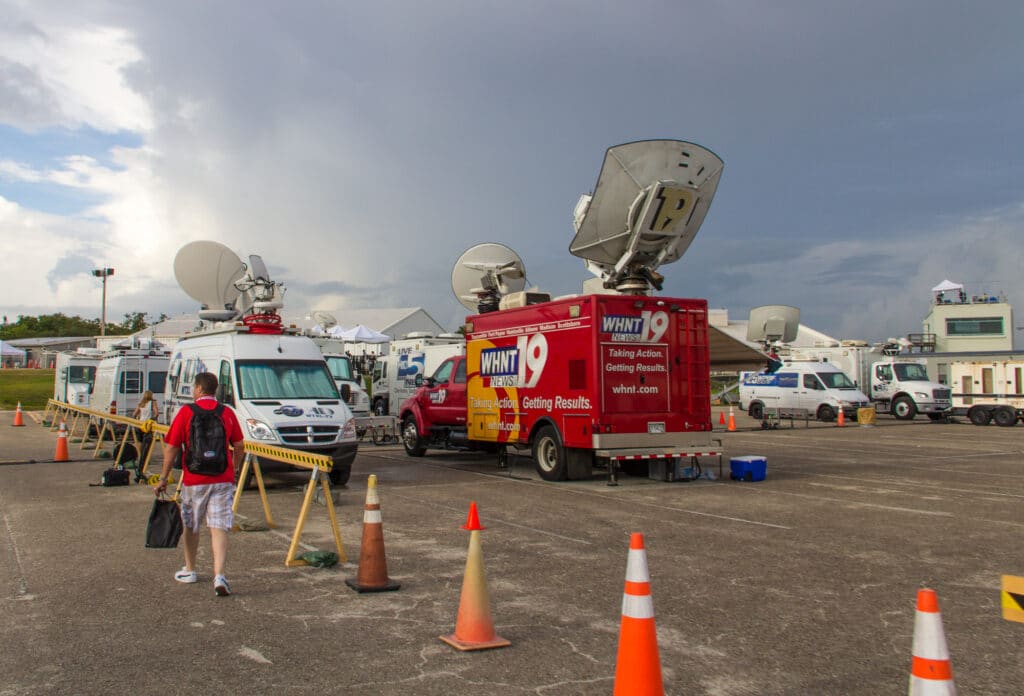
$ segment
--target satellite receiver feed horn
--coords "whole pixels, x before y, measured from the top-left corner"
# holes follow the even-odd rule
[[[250,262],[246,273],[235,285],[242,295],[240,314],[275,314],[277,309],[283,308],[283,289],[280,284],[270,279],[269,271],[259,255],[249,255]]]
[[[464,252],[457,261],[452,272],[452,285],[453,291],[460,303],[470,311],[475,311],[481,314],[497,310],[502,297],[523,290],[525,286],[525,270],[521,258],[513,251],[504,245],[492,243],[483,243],[475,246]]]
[[[628,143],[608,149],[593,195],[582,196],[574,212],[576,235],[569,247],[570,253],[583,258],[587,269],[601,280],[604,287],[625,294],[650,294],[651,288],[661,290],[663,276],[656,271],[662,265],[676,261],[685,253],[703,222],[720,179],[723,163],[713,152],[693,143],[673,140],[657,140]]]

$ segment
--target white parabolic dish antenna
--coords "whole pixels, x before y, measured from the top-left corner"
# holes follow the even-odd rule
[[[234,284],[244,276],[245,266],[237,254],[227,247],[215,241],[196,241],[185,245],[178,251],[173,264],[176,280],[184,292],[202,304],[200,318],[216,321],[233,319],[237,314],[234,304],[241,292]]]
[[[662,278],[655,270],[663,264],[674,262],[685,253],[701,226],[717,188],[724,162],[710,150],[689,142],[673,140],[651,140],[623,144],[608,149],[593,194],[580,199],[575,212],[576,235],[569,246],[570,253],[584,259],[589,271],[603,280],[605,288],[646,294],[651,286],[660,290]]]
[[[456,262],[452,272],[452,289],[459,302],[470,311],[479,312],[492,311],[498,308],[498,303],[503,296],[524,290],[526,282],[526,273],[522,259],[511,249],[498,243],[484,243],[473,246],[463,253]]]
[[[327,331],[337,325],[337,320],[333,315],[325,311],[316,310],[311,313],[312,318],[323,330]]]
[[[785,343],[791,343],[796,339],[800,320],[800,310],[796,307],[781,305],[769,305],[751,308],[747,329],[747,341],[765,344],[778,342]]]

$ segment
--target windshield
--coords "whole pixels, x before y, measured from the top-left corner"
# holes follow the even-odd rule
[[[96,369],[95,366],[72,366],[68,368],[68,379],[69,383],[80,384],[89,384],[93,383]]]
[[[337,388],[324,362],[318,361],[237,361],[238,370],[239,398],[244,399],[329,398],[334,399],[339,398]]]
[[[350,358],[346,356],[325,356],[328,367],[332,375],[335,380],[354,381]]]
[[[897,378],[902,381],[928,381],[928,376],[924,366],[914,363],[896,363],[893,367]]]
[[[852,390],[857,389],[852,382],[843,372],[821,372],[816,374],[827,388],[840,389],[847,389]]]

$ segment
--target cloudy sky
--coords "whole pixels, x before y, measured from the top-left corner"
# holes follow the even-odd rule
[[[967,284],[969,291],[1004,292],[1018,308],[1017,325],[1024,322],[1024,5],[1019,0],[785,1],[474,1],[271,2],[180,0],[176,2],[0,0],[0,310],[7,318],[53,312],[99,317],[102,287],[90,270],[110,266],[107,313],[114,322],[130,311],[173,314],[197,308],[174,281],[173,256],[185,242],[211,238],[246,256],[259,253],[286,288],[288,310],[334,309],[343,325],[345,307],[422,306],[450,329],[465,315],[449,288],[452,264],[467,247],[487,240],[512,246],[526,262],[530,283],[558,295],[577,291],[588,273],[568,249],[577,197],[593,188],[607,147],[635,140],[667,138],[692,141],[715,151],[726,163],[717,196],[690,253],[663,269],[666,295],[702,297],[739,319],[761,303],[798,305],[804,323],[838,337],[874,340],[920,330],[932,287],[945,278]]]

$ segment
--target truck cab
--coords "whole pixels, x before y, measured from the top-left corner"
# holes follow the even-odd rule
[[[402,441],[408,455],[416,457],[422,456],[428,447],[455,448],[469,446],[466,427],[467,421],[467,381],[466,358],[463,354],[445,359],[430,377],[416,376],[417,391],[403,402],[399,409]]]
[[[930,380],[924,365],[916,362],[887,360],[874,363],[871,368],[870,385],[870,396],[879,412],[891,412],[894,417],[903,420],[911,420],[919,413],[925,414],[932,420],[944,420],[950,413],[952,408],[951,391],[948,387]]]

